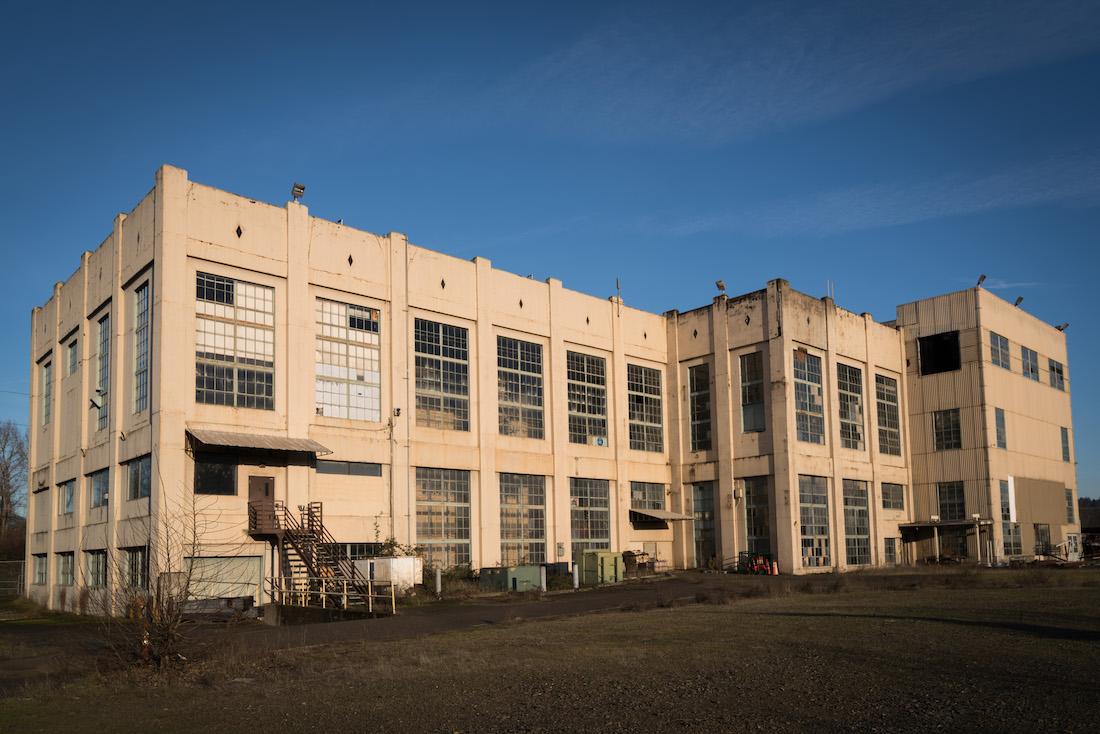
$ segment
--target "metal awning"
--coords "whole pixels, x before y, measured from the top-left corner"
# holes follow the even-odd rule
[[[206,446],[217,446],[291,452],[302,452],[320,454],[331,454],[331,450],[316,441],[306,438],[291,438],[279,436],[188,428],[187,433],[196,440]]]
[[[641,509],[633,508],[629,511],[633,514],[642,515],[651,518],[666,521],[694,520],[693,516],[661,509]]]
[[[978,520],[971,519],[934,522],[930,521],[918,521],[906,523],[900,523],[898,528],[914,529],[940,527],[971,527],[975,525],[987,526],[993,524],[993,520],[986,518],[976,519]]]

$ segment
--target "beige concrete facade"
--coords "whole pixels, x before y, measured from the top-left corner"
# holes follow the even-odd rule
[[[942,483],[963,482],[966,518],[977,516],[991,524],[981,530],[980,544],[972,528],[966,528],[966,556],[1000,559],[1035,556],[1039,528],[1045,526],[1057,554],[1073,556],[1079,550],[1080,522],[1077,513],[1076,455],[1073,446],[1071,387],[1065,334],[980,287],[898,306],[898,323],[906,336],[906,374],[911,402],[909,417],[914,471],[914,508],[916,520],[925,521],[942,513],[938,497]],[[958,332],[960,368],[923,376],[919,338]],[[933,414],[958,409],[961,446],[956,449],[937,448]],[[1018,548],[1005,543],[1007,524],[1018,525]],[[1025,373],[1025,349],[1034,354],[1034,369]],[[934,552],[925,531],[921,545],[923,554]]]
[[[755,548],[775,555],[782,572],[812,572],[871,565],[886,565],[884,538],[900,538],[899,524],[908,521],[910,473],[904,442],[897,456],[879,451],[875,375],[885,375],[897,381],[899,414],[906,412],[901,334],[897,329],[874,322],[868,314],[857,315],[837,307],[830,299],[816,299],[791,289],[785,280],[773,280],[766,289],[735,298],[717,297],[710,307],[670,316],[669,325],[682,392],[692,365],[710,364],[713,377],[713,449],[692,452],[689,428],[681,418],[681,451],[675,452],[673,496],[697,481],[715,483],[718,555],[726,562],[736,559],[738,552],[749,548],[749,482],[756,477],[767,485],[766,532]],[[800,483],[800,476],[824,479],[829,532],[822,542],[821,566],[804,563]],[[820,360],[820,443],[799,439],[794,361],[796,352]],[[857,369],[861,375],[859,448],[844,446],[838,419],[838,364]],[[861,517],[866,523],[865,554],[852,563],[846,551],[844,481],[861,482],[866,495]],[[742,397],[747,380],[743,357],[759,352],[763,370],[763,430],[747,430]],[[882,509],[881,483],[901,484],[905,498],[901,509]],[[900,543],[895,561],[902,562]],[[706,559],[695,557],[694,562],[702,566]]]
[[[117,216],[111,233],[32,316],[28,595],[53,607],[78,608],[94,595],[95,550],[111,558],[154,542],[157,528],[181,526],[187,514],[202,520],[195,556],[229,559],[244,576],[276,576],[280,561],[265,543],[248,535],[250,477],[270,478],[275,497],[291,506],[322,501],[326,526],[341,544],[428,544],[476,568],[508,561],[502,536],[502,474],[535,477],[544,499],[520,523],[540,562],[570,564],[574,542],[648,551],[673,568],[732,561],[746,548],[773,554],[784,572],[810,572],[911,561],[899,540],[905,526],[928,514],[928,485],[942,475],[967,481],[967,500],[989,514],[988,477],[1014,476],[1017,513],[1049,512],[1044,480],[1075,489],[1072,464],[1024,454],[1054,447],[1024,437],[1059,424],[1070,428],[1068,388],[1039,397],[966,360],[962,372],[984,385],[990,400],[968,397],[972,469],[929,455],[922,419],[935,402],[963,399],[912,376],[913,333],[956,323],[924,315],[923,302],[899,308],[899,326],[881,324],[771,280],[765,289],[684,313],[652,314],[566,289],[556,278],[540,282],[494,269],[486,259],[462,260],[410,244],[403,234],[376,235],[310,216],[299,202],[277,207],[191,182],[183,170],[165,166],[157,172],[156,185],[131,213]],[[942,297],[974,301],[956,328],[984,334],[990,327],[1066,364],[1063,335],[981,291]],[[504,340],[518,340],[539,355],[539,369],[524,374],[525,418],[502,417]],[[201,444],[194,435],[208,431],[313,440],[328,452],[242,450]],[[1002,456],[990,455],[978,405],[1001,405],[1012,412],[1010,450]],[[879,376],[896,382],[897,453],[880,451]],[[196,494],[196,461],[232,467],[232,494]],[[333,383],[324,349],[367,354],[357,378]],[[332,346],[325,308],[357,321],[356,343]],[[606,436],[579,434],[569,419],[605,403]],[[808,516],[800,498],[800,477],[818,478],[825,497]],[[430,482],[438,468],[459,490],[435,507]],[[437,353],[421,352],[418,324],[438,330]],[[901,487],[901,503],[884,509],[882,483]],[[820,440],[799,440],[801,419],[820,427]],[[806,539],[803,524],[827,517],[826,532]],[[587,507],[606,481],[606,533],[601,532],[601,499]],[[537,437],[513,435],[516,420],[539,426]],[[709,425],[709,448],[698,445],[703,402]],[[117,584],[124,565],[111,561],[106,585]],[[817,365],[818,387],[801,380],[806,365]],[[445,527],[438,539],[418,531],[418,501],[423,529]],[[603,377],[576,371],[582,359]],[[642,395],[639,374],[657,387]],[[1063,523],[1055,532],[1059,540],[1074,527]],[[218,288],[235,289],[228,303]],[[226,373],[237,379],[225,393]]]

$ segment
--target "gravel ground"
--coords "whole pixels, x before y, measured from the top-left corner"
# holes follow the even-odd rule
[[[503,621],[419,638],[336,642],[250,654],[230,653],[192,667],[172,682],[140,673],[89,677],[55,689],[39,687],[0,702],[0,731],[188,731],[247,727],[264,731],[426,731],[430,732],[859,730],[863,731],[968,730],[1096,730],[1095,672],[1100,650],[1100,591],[1095,573],[1058,577],[1056,585],[1018,588],[922,588],[876,591],[843,589],[777,596],[715,594],[713,583],[699,598],[709,603],[651,608],[553,619]]]

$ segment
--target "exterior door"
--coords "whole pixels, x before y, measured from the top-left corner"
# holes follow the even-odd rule
[[[274,503],[274,477],[266,476],[249,476],[249,503],[255,502]]]
[[[276,523],[274,501],[274,477],[266,476],[249,476],[248,485],[249,489],[248,506],[249,526],[251,532],[269,532],[275,529]]]

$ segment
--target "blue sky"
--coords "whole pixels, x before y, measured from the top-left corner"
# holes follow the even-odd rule
[[[28,3],[6,10],[0,40],[3,249],[9,260],[0,275],[6,305],[0,317],[11,342],[0,354],[0,417],[26,422],[28,312],[108,234],[114,213],[129,210],[152,185],[155,167],[172,162],[198,181],[281,204],[295,179],[306,183],[312,213],[376,232],[404,231],[417,243],[462,256],[484,255],[514,273],[561,277],[569,287],[608,296],[620,276],[627,303],[654,311],[702,305],[721,277],[736,294],[777,276],[816,296],[833,280],[839,304],[889,320],[897,303],[969,286],[984,272],[987,286],[1050,323],[1067,321],[1081,494],[1100,496],[1100,378],[1100,310],[1096,305],[1100,219],[1100,4],[1047,0],[1042,2],[676,3],[429,5],[407,3],[115,4]]]

